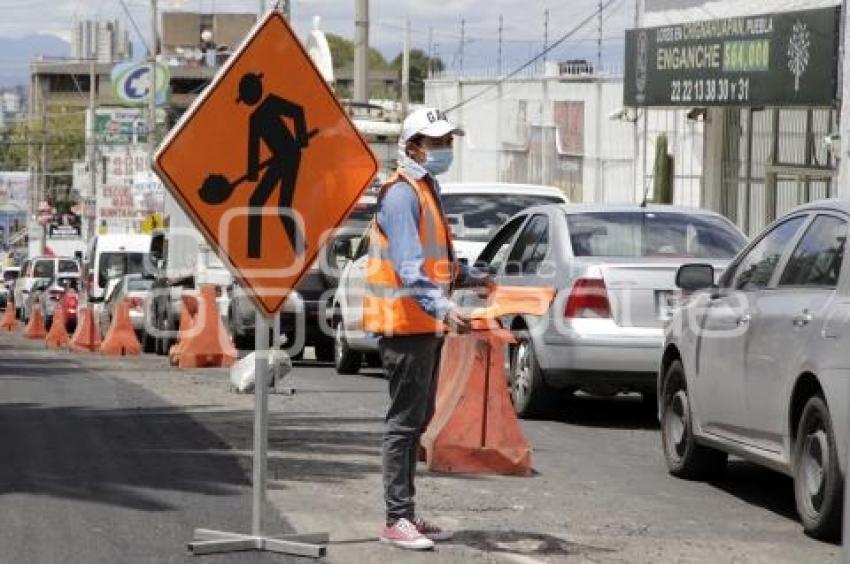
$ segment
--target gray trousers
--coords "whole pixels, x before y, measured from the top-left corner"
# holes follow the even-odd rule
[[[434,412],[439,360],[443,339],[434,335],[417,335],[380,338],[379,349],[384,369],[389,381],[390,402],[385,421],[386,426],[382,447],[383,480],[387,517],[388,522],[403,518],[413,519],[415,515],[414,497],[415,493],[414,482],[420,438]]]

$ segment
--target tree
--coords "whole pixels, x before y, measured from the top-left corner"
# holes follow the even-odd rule
[[[445,67],[443,61],[437,57],[431,58],[423,51],[419,49],[412,49],[410,52],[410,100],[413,102],[424,102],[424,82],[429,74],[429,66],[432,73],[438,73],[443,71]],[[399,54],[391,63],[391,67],[401,70],[403,63],[403,54]]]
[[[353,67],[354,61],[354,42],[332,33],[326,33],[334,68],[337,69]],[[377,49],[370,47],[368,56],[370,69],[384,69],[388,67],[388,63],[384,57]]]

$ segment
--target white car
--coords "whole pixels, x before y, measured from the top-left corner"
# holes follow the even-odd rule
[[[527,208],[544,204],[559,204],[568,203],[564,193],[558,188],[546,186],[496,183],[447,183],[441,185],[441,201],[452,231],[453,243],[458,259],[472,264],[493,235],[510,217]],[[332,306],[327,312],[329,325],[334,331],[334,359],[337,372],[344,374],[356,374],[361,367],[364,353],[374,353],[377,349],[377,339],[362,330],[362,301],[365,288],[365,274],[368,246],[368,241],[364,237],[349,263],[343,268]]]
[[[805,531],[815,537],[835,539],[840,534],[847,441],[848,402],[850,397],[850,365],[846,362],[850,343],[850,276],[846,243],[850,221],[850,202],[835,200],[805,205],[773,223],[732,261],[716,286],[710,264],[687,264],[679,270],[676,281],[683,290],[694,292],[689,302],[678,310],[669,324],[657,382],[664,453],[670,473],[684,478],[710,478],[724,468],[729,453],[793,477],[797,506]]]
[[[44,278],[52,279],[58,276],[80,276],[80,266],[78,261],[72,257],[60,257],[40,256],[31,258],[25,261],[21,269],[20,275],[14,286],[14,301],[19,319],[23,313],[23,305],[29,296],[33,285],[37,279]]]

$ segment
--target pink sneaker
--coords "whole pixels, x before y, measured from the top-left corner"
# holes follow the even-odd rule
[[[434,542],[419,532],[416,526],[407,519],[403,518],[398,520],[390,526],[385,527],[379,539],[383,543],[390,544],[401,548],[413,550],[429,550],[434,548]]]
[[[440,527],[421,518],[415,518],[413,523],[419,533],[432,540],[433,541],[443,541],[450,540],[453,536],[453,532],[441,529]]]

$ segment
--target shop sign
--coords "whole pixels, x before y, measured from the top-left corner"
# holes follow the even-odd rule
[[[830,8],[709,20],[630,30],[626,32],[624,104],[629,107],[654,106],[738,106],[831,107],[835,102],[837,85],[840,8]]]

